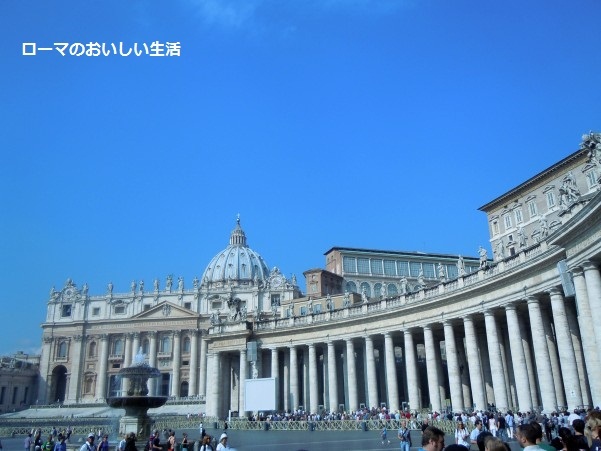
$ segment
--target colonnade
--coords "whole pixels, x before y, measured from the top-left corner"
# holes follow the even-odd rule
[[[403,327],[396,330],[377,331],[377,321],[368,326],[362,336],[347,336],[333,326],[326,339],[318,338],[307,343],[289,343],[260,345],[268,347],[263,358],[269,365],[259,365],[261,377],[277,377],[278,410],[294,410],[300,408],[311,413],[344,409],[348,411],[385,406],[392,411],[402,408],[416,409],[429,408],[435,411],[497,408],[523,411],[569,409],[601,404],[601,383],[597,375],[600,369],[600,351],[595,344],[601,337],[601,329],[594,327],[592,312],[601,310],[601,279],[598,268],[588,263],[572,270],[576,297],[565,298],[559,285],[532,294],[525,292],[521,299],[503,302],[454,318],[432,318],[428,324]],[[219,416],[230,410],[240,410],[244,403],[244,392],[218,394],[214,391],[207,395],[207,414]],[[250,376],[231,363],[238,350],[209,351],[209,358],[221,377],[234,373],[239,380]],[[217,373],[209,373],[209,385]]]

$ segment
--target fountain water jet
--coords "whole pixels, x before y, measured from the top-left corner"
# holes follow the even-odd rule
[[[125,408],[125,415],[119,420],[119,433],[122,434],[133,432],[139,436],[145,436],[150,436],[151,420],[147,413],[148,409],[160,407],[165,404],[167,400],[167,396],[149,396],[148,384],[148,379],[160,377],[161,373],[157,368],[151,367],[145,362],[145,358],[141,348],[140,348],[132,366],[123,368],[119,371],[119,375],[125,388],[125,395],[121,396],[115,396],[107,398],[107,404],[113,408]]]

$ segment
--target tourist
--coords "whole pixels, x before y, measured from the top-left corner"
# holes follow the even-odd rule
[[[227,445],[228,437],[226,433],[222,433],[220,437],[219,442],[216,448],[216,451],[219,451],[227,449],[228,447]]]
[[[52,434],[51,433],[48,437],[47,441],[45,442],[44,443],[42,447],[43,451],[53,451],[54,449],[54,445],[55,445]]]
[[[423,431],[422,436],[422,445],[419,451],[441,451],[444,447],[444,437],[445,435],[443,431],[433,426],[429,426]]]
[[[94,446],[95,434],[93,433],[89,433],[86,441],[82,446],[79,451],[94,451],[95,447]]]
[[[402,420],[397,436],[400,441],[400,451],[410,451],[411,445],[411,436],[409,428],[407,426],[407,422]]]
[[[188,450],[188,438],[187,433],[183,433],[182,444],[181,442],[182,451],[184,451]]]
[[[541,447],[537,445],[538,434],[534,427],[530,424],[523,424],[517,427],[516,436],[518,442],[523,449],[524,447],[524,451],[542,451]],[[542,433],[542,427],[541,430]]]
[[[28,434],[24,441],[24,447],[25,451],[30,451],[33,441],[31,432],[30,434],[29,432]]]
[[[457,427],[455,431],[455,442],[456,444],[464,446],[468,448],[470,447],[470,442],[469,444],[468,439],[470,436],[462,421],[457,422]]]
[[[470,444],[475,445],[477,445],[478,436],[481,434],[483,425],[481,420],[476,418],[475,422],[475,426],[473,430],[471,431],[470,436]]]
[[[54,447],[54,451],[66,451],[67,447],[65,442],[66,438],[66,436],[59,432],[57,440],[58,439]]]
[[[108,436],[109,435],[105,434],[102,437],[102,439],[98,445],[97,446],[96,451],[109,451],[109,447]]]
[[[126,441],[124,451],[138,451],[136,445],[135,447],[136,440],[136,436],[134,432],[130,432],[126,437]]]
[[[206,434],[201,438],[201,445],[199,449],[199,451],[214,451],[214,450],[211,444],[212,438],[210,435]]]

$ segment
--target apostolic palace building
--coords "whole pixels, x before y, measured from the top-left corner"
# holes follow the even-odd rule
[[[356,410],[362,407],[440,411],[496,408],[526,411],[601,405],[601,328],[596,322],[601,311],[601,133],[585,134],[578,150],[480,208],[489,221],[491,256],[482,248],[471,256],[334,247],[325,253],[325,267],[305,270],[306,293],[302,294],[295,277],[289,278],[249,246],[239,218],[223,247],[207,264],[204,272],[192,281],[170,276],[161,280],[132,282],[128,292],[114,292],[112,283],[95,294],[69,279],[59,291],[53,288],[48,301],[40,366],[39,403],[104,403],[105,398],[121,390],[117,373],[131,363],[140,348],[151,366],[159,368],[162,377],[149,381],[151,393],[198,400],[208,416],[223,417],[231,411],[243,416],[245,379],[276,378],[276,410]]]

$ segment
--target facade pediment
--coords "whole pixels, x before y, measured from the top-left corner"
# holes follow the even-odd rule
[[[147,310],[134,315],[131,319],[149,319],[182,318],[186,319],[197,318],[198,314],[192,311],[164,300],[163,302]]]

